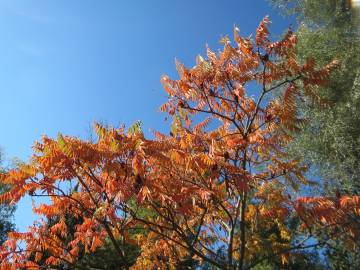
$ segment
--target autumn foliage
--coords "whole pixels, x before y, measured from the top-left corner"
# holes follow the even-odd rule
[[[306,63],[298,63],[295,54],[296,36],[290,29],[279,42],[271,42],[268,30],[269,20],[267,16],[259,25],[254,39],[241,37],[235,27],[233,43],[227,38],[222,39],[223,50],[215,53],[208,48],[206,58],[198,56],[194,68],[187,68],[177,62],[179,79],[173,80],[166,76],[161,79],[169,101],[161,106],[161,110],[168,113],[173,119],[170,135],[154,132],[155,139],[146,139],[137,124],[127,131],[123,128],[107,128],[98,124],[94,127],[98,137],[95,142],[59,135],[57,139],[45,137],[34,145],[34,154],[30,162],[1,176],[2,183],[11,185],[11,190],[0,197],[1,201],[15,203],[27,194],[34,197],[49,197],[49,202],[34,207],[34,212],[44,217],[25,233],[12,232],[0,251],[0,269],[40,269],[39,263],[47,253],[45,264],[53,268],[62,263],[73,265],[77,261],[80,252],[91,253],[103,245],[105,240],[110,240],[122,260],[125,269],[172,269],[183,260],[190,257],[198,262],[222,269],[249,269],[271,256],[278,256],[284,265],[297,250],[326,243],[316,243],[314,232],[320,228],[327,229],[330,238],[348,234],[349,242],[359,236],[358,225],[351,223],[351,215],[360,215],[360,197],[350,197],[334,194],[334,197],[299,197],[297,192],[301,186],[313,184],[304,177],[307,168],[296,160],[291,160],[286,153],[286,147],[302,124],[296,105],[309,97],[317,104],[323,103],[313,89],[325,83],[335,62],[318,69],[310,58]],[[123,243],[138,245],[142,252],[133,266],[127,261]],[[66,241],[69,230],[65,221],[65,212],[80,220],[70,241]],[[300,237],[294,234],[287,223],[291,219],[298,219]],[[59,222],[49,227],[47,220],[56,218]]]

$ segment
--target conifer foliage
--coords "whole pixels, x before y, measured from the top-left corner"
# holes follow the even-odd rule
[[[299,197],[297,192],[301,186],[312,184],[303,176],[307,168],[287,155],[286,146],[292,139],[290,133],[300,128],[301,120],[296,106],[307,95],[319,104],[321,100],[313,89],[325,83],[337,62],[332,62],[317,70],[312,60],[300,66],[295,57],[296,36],[290,29],[281,40],[274,42],[270,40],[268,28],[269,20],[266,16],[259,26],[254,39],[241,37],[236,27],[234,31],[234,42],[227,38],[222,39],[223,50],[214,52],[208,48],[206,58],[199,56],[193,69],[177,63],[179,79],[173,80],[166,76],[161,79],[169,100],[160,108],[174,119],[170,135],[155,132],[155,140],[146,139],[137,124],[127,132],[123,129],[106,128],[98,124],[94,127],[99,139],[95,142],[88,142],[76,138],[59,135],[57,139],[45,137],[34,146],[34,154],[30,162],[1,176],[1,181],[12,186],[11,190],[0,197],[1,201],[14,203],[27,194],[34,197],[49,197],[51,202],[35,207],[33,211],[45,217],[24,233],[12,232],[9,239],[0,249],[0,269],[40,269],[38,262],[47,254],[45,264],[54,269],[60,264],[75,265],[80,252],[92,253],[110,240],[122,261],[123,269],[173,269],[182,262],[191,258],[201,264],[220,269],[250,269],[275,254],[285,265],[298,250],[327,244],[325,242],[307,241],[314,238],[314,229],[326,227],[331,239],[340,233],[348,235],[350,241],[359,235],[359,228],[348,219],[349,214],[360,215],[360,197],[335,196],[331,197]],[[67,241],[68,230],[64,215],[65,211],[80,220],[71,241]],[[125,244],[138,245],[140,254],[135,263],[131,264],[126,255]],[[301,238],[291,230],[288,221],[294,218],[300,223]],[[57,217],[58,222],[49,227],[45,220]],[[35,254],[35,260],[28,259]]]

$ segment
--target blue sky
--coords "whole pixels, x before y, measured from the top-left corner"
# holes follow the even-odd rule
[[[15,157],[25,161],[31,156],[31,145],[44,134],[55,137],[58,132],[65,134],[87,138],[89,134],[89,127],[95,120],[117,126],[122,123],[128,125],[137,120],[142,120],[145,133],[150,129],[166,130],[168,125],[164,121],[164,115],[158,112],[158,108],[166,99],[159,81],[161,75],[167,74],[176,79],[174,59],[177,58],[188,66],[193,66],[196,55],[205,53],[206,43],[214,50],[220,47],[218,41],[222,35],[232,34],[233,24],[239,26],[241,34],[247,36],[254,32],[260,21],[265,15],[269,15],[272,22],[271,32],[276,35],[281,34],[292,22],[287,18],[281,17],[263,0],[175,0],[171,1],[159,0],[108,1],[92,0],[45,0],[0,0],[0,121],[1,125],[0,145],[8,161]],[[19,204],[15,219],[18,228],[23,231],[36,218],[31,213],[31,199],[25,198]]]

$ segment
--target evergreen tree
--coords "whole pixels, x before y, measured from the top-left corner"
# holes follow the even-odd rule
[[[298,57],[303,60],[312,58],[320,65],[327,62],[331,59],[339,60],[339,66],[332,75],[328,85],[320,88],[318,93],[324,99],[328,101],[328,105],[322,109],[313,105],[309,102],[304,106],[302,112],[306,120],[304,128],[292,146],[293,155],[313,165],[313,171],[321,178],[322,192],[330,196],[340,196],[345,193],[360,194],[360,81],[360,59],[359,10],[351,5],[351,1],[341,0],[272,0],[271,2],[288,14],[297,16],[299,25],[298,34],[299,41],[297,51]],[[359,240],[356,245],[350,246],[339,238],[326,252],[329,269],[360,269],[360,260],[357,255],[360,249],[360,244]],[[360,224],[360,220],[356,221]]]
[[[6,204],[0,204],[0,244],[1,244],[5,241],[7,237],[7,233],[13,230],[14,228],[14,224],[13,224],[11,219],[13,215],[15,208]],[[0,184],[0,194],[1,194],[7,190],[6,186]],[[0,165],[2,160],[1,151],[0,153]],[[0,173],[4,170],[0,166]]]

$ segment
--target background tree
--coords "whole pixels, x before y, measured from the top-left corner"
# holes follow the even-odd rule
[[[337,188],[340,192],[346,190],[355,194],[359,193],[360,179],[359,181],[360,166],[358,161],[360,157],[360,144],[359,113],[357,109],[360,104],[360,40],[358,24],[359,18],[355,8],[351,7],[350,1],[338,0],[317,1],[313,0],[303,1],[275,1],[274,2],[283,8],[291,5],[290,13],[298,16],[299,26],[297,32],[299,40],[297,54],[302,61],[312,57],[320,66],[332,59],[338,59],[339,65],[330,78],[330,82],[326,86],[319,89],[318,93],[330,103],[327,108],[321,108],[317,106],[304,106],[303,110],[306,115],[308,123],[301,136],[297,137],[296,149],[302,153],[303,159],[313,164],[328,185],[327,190],[332,189],[332,193]]]
[[[9,205],[5,203],[1,203],[3,204],[0,204],[0,244],[2,244],[7,238],[7,233],[15,229],[13,222],[12,224],[12,217],[15,210],[15,207]],[[9,190],[7,186],[0,183],[0,194],[2,194]],[[2,159],[1,148],[0,150],[0,171],[4,172],[4,169],[1,167],[2,163]]]
[[[8,205],[9,204],[4,203],[0,205],[0,243],[2,244],[7,238],[7,233],[14,230],[14,225],[12,222],[12,218],[15,208]],[[2,185],[0,185],[0,194],[1,194],[7,191],[6,187]]]
[[[353,194],[360,194],[360,114],[359,110],[360,104],[360,63],[359,8],[351,5],[352,1],[340,0],[326,0],[322,1],[310,0],[275,0],[271,2],[279,7],[288,14],[297,16],[299,25],[297,32],[299,40],[297,54],[302,61],[312,58],[321,65],[332,59],[339,59],[339,67],[333,72],[327,85],[319,89],[319,94],[325,99],[329,100],[329,106],[323,108],[312,106],[309,101],[301,110],[308,121],[292,146],[293,155],[307,162],[312,165],[312,171],[321,177],[321,183],[324,188],[323,192],[328,195],[348,193]],[[357,255],[360,251],[360,241],[350,249],[339,239],[334,245],[334,249],[329,250],[327,259],[332,269],[360,269],[360,261]]]
[[[155,132],[156,140],[146,140],[138,124],[126,132],[124,128],[114,129],[96,125],[97,140],[93,142],[60,135],[55,140],[45,136],[35,147],[31,161],[1,176],[2,183],[12,185],[10,191],[0,196],[0,201],[16,202],[26,194],[36,197],[49,197],[51,202],[34,207],[35,212],[45,217],[24,233],[12,232],[9,239],[0,249],[0,269],[28,268],[39,269],[38,263],[46,256],[45,264],[53,268],[65,263],[75,268],[83,251],[87,254],[94,253],[109,240],[118,255],[124,269],[172,269],[191,258],[214,269],[240,270],[253,268],[275,255],[284,265],[302,250],[327,244],[328,239],[317,240],[314,236],[321,229],[328,228],[330,238],[336,238],[340,233],[348,238],[349,243],[358,236],[360,231],[350,218],[359,215],[360,196],[299,197],[299,186],[312,184],[303,176],[307,167],[287,155],[287,146],[292,140],[290,133],[298,129],[300,122],[296,103],[307,95],[321,103],[313,88],[325,83],[336,63],[332,62],[321,68],[316,68],[313,61],[298,63],[295,53],[296,37],[290,29],[280,41],[270,42],[268,29],[269,19],[265,17],[256,31],[255,40],[241,37],[235,27],[233,45],[228,37],[221,40],[225,48],[217,53],[207,49],[207,60],[199,55],[195,67],[189,69],[178,63],[179,79],[174,81],[164,75],[162,81],[169,98],[161,108],[173,117],[173,125],[169,136]],[[127,256],[127,244],[137,244],[141,253],[134,266]],[[66,239],[71,229],[65,216],[70,213],[80,224],[75,225],[74,239]],[[288,223],[294,217],[300,224],[299,231],[293,231]],[[50,228],[46,221],[53,218],[57,221]],[[78,184],[78,191],[68,188]],[[271,95],[279,89],[279,96]]]

